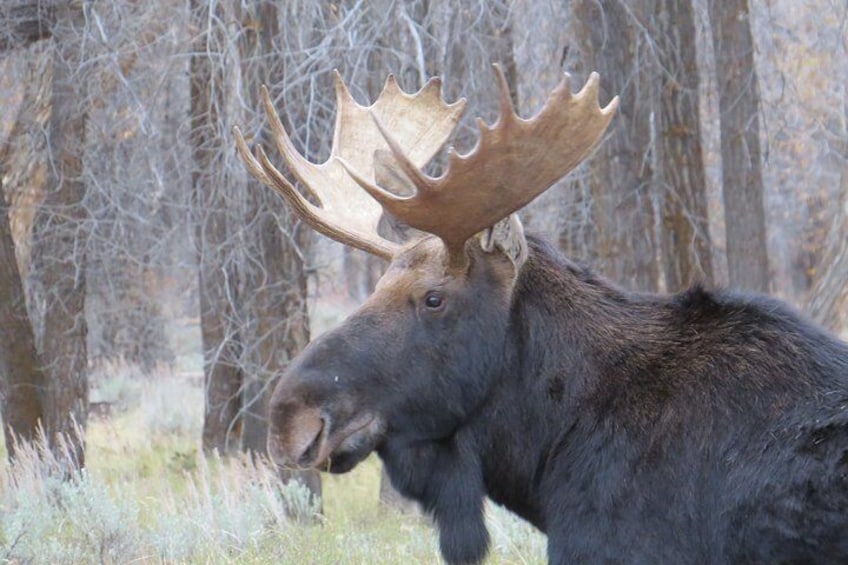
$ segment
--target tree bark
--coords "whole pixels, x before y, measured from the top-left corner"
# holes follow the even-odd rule
[[[244,229],[246,256],[240,269],[242,296],[240,311],[245,325],[243,338],[246,348],[244,359],[247,367],[242,395],[243,415],[242,450],[266,454],[268,426],[267,403],[277,379],[284,371],[291,359],[305,347],[309,340],[309,328],[306,304],[307,284],[300,243],[295,234],[296,221],[290,209],[278,196],[255,180],[249,178],[245,190],[246,214],[242,221]],[[261,103],[258,95],[262,84],[280,84],[283,78],[281,66],[267,63],[274,52],[276,40],[280,31],[277,5],[267,0],[256,0],[242,5],[244,9],[239,15],[243,31],[239,45],[245,95],[249,101],[249,107],[259,111]],[[321,495],[321,481],[317,470],[299,473],[284,473],[284,480],[295,478],[308,487],[316,497]],[[257,134],[257,141],[261,143],[264,136]]]
[[[844,332],[848,326],[848,284],[846,284],[846,273],[848,273],[848,230],[843,226],[846,222],[842,221],[841,238],[835,241],[832,247],[828,247],[823,256],[823,264],[827,265],[824,275],[818,278],[808,293],[805,303],[806,310],[816,321],[835,332]]]
[[[759,96],[747,0],[709,0],[708,5],[715,58],[720,117],[722,169],[722,191],[724,199],[728,272],[730,285],[742,289],[766,292],[769,288],[768,257],[767,253],[764,199],[759,132]]]
[[[815,281],[808,292],[804,302],[805,309],[816,321],[836,332],[848,331],[848,125],[848,99],[843,103],[842,156],[843,169],[840,179],[838,197],[834,207],[837,211],[833,223],[828,231]]]
[[[577,32],[588,71],[593,70],[601,74],[601,103],[605,104],[617,93],[620,97],[620,104],[607,136],[590,162],[590,183],[593,200],[592,217],[595,232],[594,250],[596,266],[609,277],[631,289],[654,290],[658,288],[659,272],[655,217],[652,199],[654,176],[651,123],[650,116],[654,109],[653,71],[651,58],[646,56],[643,32],[634,25],[634,14],[644,14],[646,10],[645,0],[624,4],[618,1],[576,0],[573,7]]]
[[[515,63],[515,83],[519,115],[530,117],[540,110],[553,88],[562,80],[564,72],[570,70],[568,55],[571,50],[569,27],[570,12],[563,9],[562,3],[551,0],[513,0],[510,5],[511,36]],[[584,258],[590,255],[585,235],[591,203],[580,180],[582,168],[562,179],[520,211],[520,216],[528,230],[555,235],[561,250],[573,258]],[[578,84],[572,83],[571,88],[577,88]]]
[[[45,376],[40,366],[32,324],[26,306],[25,291],[16,255],[8,205],[3,187],[0,182],[0,405],[7,456],[14,459],[17,441],[30,442],[36,440],[44,418]],[[32,42],[48,38],[52,30],[52,6],[48,9],[46,3],[27,0],[5,4],[0,10],[0,37],[0,52],[27,45]],[[0,141],[0,178],[6,175],[8,152],[7,138]]]
[[[16,441],[34,441],[37,437],[39,424],[43,419],[43,403],[45,391],[45,380],[39,364],[33,331],[26,309],[24,290],[15,255],[7,207],[0,193],[0,402],[7,453],[10,458],[14,457]]]
[[[699,111],[699,77],[695,46],[695,23],[693,5],[689,0],[654,0],[653,29],[659,58],[660,90],[659,134],[663,188],[661,195],[662,209],[662,256],[667,291],[681,290],[696,281],[707,283],[713,282],[712,257],[709,230],[706,180],[702,153]]]
[[[291,238],[291,213],[267,188],[256,183],[250,183],[247,197],[255,214],[252,219],[247,217],[246,241],[248,260],[243,273],[242,287],[249,298],[240,303],[240,311],[244,320],[243,337],[246,349],[243,358],[245,378],[241,394],[242,450],[259,454],[267,453],[268,419],[268,400],[277,380],[284,371],[291,359],[305,347],[309,340],[309,328],[306,307],[306,279],[299,250]],[[281,477],[285,483],[294,478],[302,483],[317,497],[321,497],[321,480],[318,471],[291,472],[281,470]]]
[[[84,466],[84,439],[81,435],[86,426],[88,403],[87,352],[86,345],[87,327],[84,311],[86,287],[85,283],[87,214],[84,202],[86,188],[83,176],[83,154],[86,120],[83,91],[85,84],[82,47],[84,40],[86,20],[84,3],[66,3],[59,8],[53,35],[55,44],[48,147],[50,157],[46,198],[36,213],[33,238],[31,290],[33,294],[31,313],[47,383],[44,410],[45,427],[48,439],[59,456],[69,458],[70,465]]]
[[[226,25],[232,15],[226,11],[226,3],[216,3],[211,13],[209,3],[202,0],[191,0],[192,21],[197,32],[191,63],[191,114],[194,167],[192,176],[198,257],[201,331],[204,362],[205,403],[202,444],[206,452],[230,453],[238,450],[241,424],[239,416],[242,375],[240,368],[241,346],[235,309],[237,285],[236,260],[229,230],[231,209],[226,192],[239,190],[237,179],[232,178],[224,152],[232,150],[222,144],[230,135],[225,125],[231,122],[230,107],[234,81],[227,76],[226,46],[228,41]]]
[[[238,161],[231,143],[231,127],[238,122],[244,129],[243,110],[235,105],[244,97],[248,107],[257,111],[262,107],[258,96],[260,84],[273,84],[280,78],[271,60],[278,28],[277,5],[263,0],[245,3],[217,3],[212,14],[207,3],[198,0],[192,3],[192,14],[199,33],[192,62],[192,123],[195,169],[193,177],[196,206],[199,216],[197,238],[200,266],[201,321],[205,362],[206,402],[203,437],[203,448],[229,454],[239,449],[265,454],[268,428],[267,401],[276,380],[290,361],[310,340],[306,308],[306,278],[299,249],[294,239],[291,212],[267,188],[248,180],[243,164]],[[320,496],[320,480],[314,472],[293,474],[315,494]],[[240,23],[238,41],[230,44],[228,25]],[[244,93],[235,92],[237,84],[243,85]],[[293,475],[283,474],[286,481]]]

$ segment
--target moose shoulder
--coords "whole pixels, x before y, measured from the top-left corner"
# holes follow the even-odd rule
[[[467,155],[450,154],[446,174],[434,179],[419,171],[450,136],[464,104],[444,104],[435,81],[415,95],[405,95],[391,79],[377,102],[367,108],[357,105],[338,81],[339,116],[330,160],[315,166],[294,151],[266,92],[262,94],[279,152],[314,201],[307,201],[258,148],[255,158],[237,131],[238,148],[254,176],[279,191],[316,230],[392,261],[372,297],[344,324],[313,341],[282,375],[271,399],[269,452],[280,465],[345,472],[377,450],[395,487],[432,512],[439,527],[442,553],[449,563],[476,563],[485,556],[489,541],[483,518],[483,498],[488,495],[548,533],[550,563],[610,561],[656,563],[791,562],[846,562],[848,551],[848,346],[772,299],[698,288],[673,296],[629,293],[567,260],[541,240],[526,236],[512,214],[573,168],[596,145],[615,109],[597,107],[597,77],[574,96],[564,79],[535,118],[521,121],[510,106],[504,77],[498,72],[502,109],[495,126],[482,126],[479,145]],[[383,210],[427,234],[402,246],[379,238],[375,230]],[[399,197],[389,187],[405,184],[413,196]]]

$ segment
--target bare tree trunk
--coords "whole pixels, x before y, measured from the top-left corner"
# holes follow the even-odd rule
[[[291,214],[282,202],[271,194],[267,188],[252,182],[247,197],[255,214],[247,225],[245,245],[249,256],[244,274],[242,287],[248,298],[239,307],[244,321],[243,338],[246,350],[243,361],[246,366],[243,388],[241,392],[241,413],[242,427],[241,448],[245,451],[264,454],[266,450],[268,429],[267,404],[276,382],[290,361],[309,342],[309,328],[306,307],[306,279],[300,254],[291,237]],[[319,473],[315,470],[295,473],[281,472],[283,480],[297,479],[317,497],[321,497],[321,482]]]
[[[660,81],[659,139],[661,149],[662,195],[662,236],[663,262],[667,291],[680,290],[695,281],[711,283],[713,278],[707,203],[707,189],[702,151],[699,106],[699,78],[695,45],[695,23],[693,5],[689,0],[654,0],[653,21],[654,38],[658,49]]]
[[[34,325],[47,383],[44,411],[46,433],[55,449],[62,435],[67,444],[68,451],[60,454],[71,458],[70,464],[82,467],[84,463],[84,439],[76,432],[84,430],[87,418],[88,395],[85,305],[86,237],[87,213],[83,202],[86,192],[82,161],[85,133],[86,115],[80,90],[85,83],[82,47],[85,35],[85,3],[67,3],[59,7],[53,35],[55,44],[48,149],[50,156],[48,168],[48,187],[45,200],[36,213],[33,238],[31,290],[33,294],[31,313],[35,319]]]
[[[24,285],[16,256],[9,211],[4,188],[0,183],[0,415],[2,419],[6,449],[10,459],[15,456],[16,441],[32,441],[38,438],[38,427],[44,423],[45,377],[40,365],[32,324],[27,310]],[[31,0],[21,0],[4,4],[0,9],[0,53],[15,47],[20,47],[48,37],[52,31],[55,6]],[[7,175],[9,150],[8,139],[0,139],[0,181]],[[11,129],[13,135],[19,134],[17,125]]]
[[[31,441],[37,438],[38,427],[43,418],[44,376],[39,365],[33,330],[27,313],[23,286],[15,256],[14,247],[5,200],[0,193],[0,401],[8,457],[14,457],[15,440]]]
[[[239,414],[242,379],[240,368],[241,346],[234,309],[237,271],[235,259],[231,253],[232,245],[229,229],[231,206],[226,194],[239,190],[236,179],[232,178],[224,152],[232,149],[223,145],[229,134],[226,126],[231,120],[228,114],[233,83],[226,74],[227,24],[231,16],[224,3],[214,4],[215,10],[210,12],[209,3],[202,0],[191,0],[192,20],[197,33],[191,64],[192,147],[194,158],[193,182],[194,210],[199,216],[196,220],[196,243],[198,250],[201,332],[204,361],[205,403],[203,431],[203,447],[205,451],[232,452],[238,449],[240,432]]]
[[[720,116],[723,195],[726,221],[726,240],[729,281],[732,286],[753,291],[769,291],[769,281],[764,199],[759,132],[759,96],[747,0],[709,0],[708,4],[715,56]]]
[[[562,3],[551,0],[513,0],[510,5],[511,35],[515,64],[515,82],[519,113],[526,118],[539,111],[553,88],[562,80],[564,71],[568,70],[567,55],[569,51],[569,10],[564,10]],[[589,254],[585,244],[586,219],[590,204],[578,180],[579,172],[568,176],[546,191],[522,210],[520,215],[527,229],[556,235],[561,249],[572,257],[585,257]]]
[[[837,243],[827,249],[823,257],[823,264],[827,265],[824,276],[819,277],[808,293],[805,305],[806,309],[815,320],[835,332],[844,332],[848,326],[848,285],[845,280],[848,272],[848,231],[843,220],[841,230],[842,234]]]
[[[203,451],[229,454],[238,451],[241,425],[239,418],[242,379],[239,357],[241,352],[238,335],[231,326],[233,314],[226,294],[227,286],[225,268],[214,258],[215,251],[206,247],[214,242],[215,233],[212,229],[205,232],[206,241],[200,245],[199,288],[201,316],[201,333],[204,361],[204,416],[202,436]],[[206,224],[215,227],[214,222],[207,220]]]
[[[842,152],[843,168],[840,180],[838,198],[834,206],[836,212],[833,223],[828,232],[816,278],[805,299],[805,308],[816,321],[836,332],[848,330],[848,99],[843,104]]]
[[[646,13],[645,1],[625,3],[605,0],[575,0],[574,15],[587,70],[596,70],[603,77],[601,87],[605,104],[615,93],[621,97],[618,113],[611,125],[609,134],[590,163],[593,204],[592,218],[595,228],[595,261],[602,272],[629,288],[645,290],[657,289],[659,280],[658,249],[655,232],[655,217],[652,199],[654,174],[651,151],[652,137],[650,114],[654,111],[653,61],[646,55],[642,31],[635,26],[634,16]]]
[[[295,222],[291,211],[279,197],[251,178],[246,185],[246,215],[243,219],[246,255],[240,270],[242,303],[239,308],[245,325],[243,339],[246,348],[244,359],[247,367],[242,395],[243,412],[242,450],[266,453],[268,425],[267,402],[276,380],[284,371],[290,360],[305,347],[309,340],[309,328],[306,304],[307,282],[299,243],[294,232]],[[250,108],[260,108],[259,89],[262,84],[276,84],[282,82],[282,67],[269,62],[275,51],[275,41],[279,35],[279,14],[275,4],[267,0],[256,0],[243,6],[239,18],[243,25],[243,33],[239,46],[243,72],[244,95]],[[310,489],[315,496],[321,496],[321,481],[317,470],[290,475],[285,473],[284,479],[296,478]]]

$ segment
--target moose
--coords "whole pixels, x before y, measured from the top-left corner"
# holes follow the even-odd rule
[[[298,186],[277,169],[259,144],[252,153],[240,131],[235,131],[237,148],[252,175],[281,194],[304,222],[325,235],[390,261],[372,296],[340,326],[314,339],[280,377],[269,403],[269,452],[275,463],[292,468],[347,472],[376,450],[394,487],[430,511],[439,529],[440,549],[448,564],[480,563],[490,543],[482,507],[487,496],[547,533],[549,563],[697,563],[848,562],[848,345],[774,298],[698,286],[672,296],[629,292],[565,257],[542,239],[526,233],[514,214],[577,166],[600,140],[614,114],[618,98],[601,108],[597,74],[575,95],[565,75],[537,114],[526,120],[516,114],[503,73],[496,67],[501,112],[492,126],[479,119],[479,140],[467,154],[448,149],[443,173],[433,177],[423,171],[455,130],[465,102],[445,103],[438,78],[413,95],[403,92],[391,76],[374,104],[361,107],[336,76],[337,118],[330,158],[318,165],[299,154],[283,127],[266,88],[261,96],[275,145]],[[386,216],[414,230],[406,243],[380,233]]]

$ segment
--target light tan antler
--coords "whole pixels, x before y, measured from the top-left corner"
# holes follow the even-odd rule
[[[402,152],[413,167],[422,168],[444,144],[458,122],[465,104],[464,99],[448,105],[441,99],[439,78],[432,79],[417,93],[411,95],[403,92],[390,74],[377,101],[367,108],[354,101],[337,72],[335,76],[337,114],[330,159],[321,164],[311,163],[296,150],[280,121],[267,89],[263,86],[261,95],[276,146],[289,169],[317,204],[310,203],[271,163],[261,146],[257,146],[255,158],[251,153],[239,129],[234,129],[237,148],[252,175],[281,194],[305,222],[318,231],[338,241],[388,259],[395,255],[398,245],[377,235],[377,227],[382,211],[381,205],[365,193],[342,167],[342,161],[358,172],[360,180],[373,184],[375,152],[389,152],[389,146],[377,128],[375,118],[383,129],[390,131],[397,150]]]
[[[496,65],[495,70],[500,90],[500,116],[491,127],[478,118],[480,137],[476,147],[464,155],[458,155],[452,147],[449,151],[448,165],[443,175],[435,178],[424,174],[386,123],[376,113],[371,116],[387,142],[398,165],[418,191],[411,196],[398,196],[376,185],[357,166],[342,155],[338,158],[350,175],[388,211],[412,227],[439,236],[447,246],[452,266],[464,263],[464,244],[471,237],[526,205],[574,168],[587,156],[601,138],[617,107],[617,96],[603,109],[598,104],[598,75],[593,73],[580,93],[572,94],[567,73],[552,92],[542,109],[533,117],[526,120],[517,116],[510,99],[508,85],[501,69]]]

